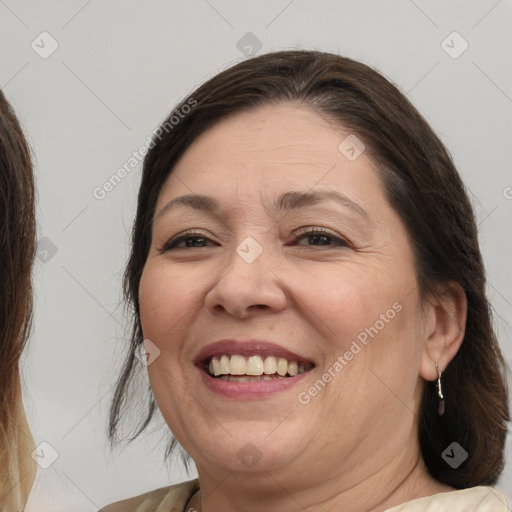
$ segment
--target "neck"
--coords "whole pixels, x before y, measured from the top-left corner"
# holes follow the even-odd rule
[[[202,471],[198,467],[201,489],[191,500],[185,510],[196,512],[261,512],[261,510],[278,510],[282,512],[295,512],[305,510],[309,512],[333,512],[341,510],[348,512],[380,512],[414,499],[451,490],[451,488],[434,480],[428,473],[421,457],[418,455],[415,459],[406,461],[405,457],[395,458],[355,484],[348,484],[348,479],[332,478],[316,482],[307,473],[287,479],[284,474],[269,471],[256,474],[212,473]]]

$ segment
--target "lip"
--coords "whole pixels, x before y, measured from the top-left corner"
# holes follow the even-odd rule
[[[250,382],[232,382],[212,377],[204,370],[205,362],[215,356],[239,354],[245,356],[258,355],[262,357],[272,356],[277,357],[282,357],[290,361],[316,364],[310,359],[300,355],[271,342],[253,339],[248,341],[221,340],[208,345],[202,349],[194,359],[194,363],[201,376],[202,381],[209,390],[225,398],[244,400],[265,398],[287,390],[296,385],[305,378],[309,371],[290,377],[268,381]]]
[[[208,389],[216,394],[226,398],[242,400],[266,398],[289,389],[297,384],[308,375],[309,371],[292,377],[277,379],[270,381],[248,382],[239,383],[226,381],[209,376],[204,370],[197,368],[203,382]]]

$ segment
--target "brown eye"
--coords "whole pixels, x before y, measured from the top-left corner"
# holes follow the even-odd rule
[[[164,245],[161,252],[164,252],[175,249],[182,249],[206,247],[208,242],[211,242],[211,240],[202,234],[195,232],[187,232],[177,236],[173,238]]]
[[[331,231],[324,228],[320,228],[310,229],[310,228],[306,231],[301,232],[299,236],[296,238],[295,242],[301,241],[307,239],[311,242],[310,246],[320,246],[343,247],[349,247],[350,245],[346,240],[336,235]]]

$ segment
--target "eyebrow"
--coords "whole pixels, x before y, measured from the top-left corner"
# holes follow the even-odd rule
[[[313,192],[297,191],[289,191],[281,195],[266,208],[274,212],[286,212],[292,210],[303,209],[327,201],[333,201],[343,206],[348,208],[366,220],[371,220],[368,214],[362,207],[340,192],[330,191],[317,191]],[[187,207],[212,214],[217,215],[222,206],[214,199],[204,195],[188,194],[172,199],[155,215],[156,219],[176,207]]]

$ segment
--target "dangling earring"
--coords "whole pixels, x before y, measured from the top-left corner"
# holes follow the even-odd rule
[[[437,363],[435,363],[435,367],[436,367],[438,373],[437,386],[438,396],[439,398],[438,415],[441,416],[444,414],[445,410],[445,402],[442,390],[441,378],[442,374],[441,370],[439,368]]]

